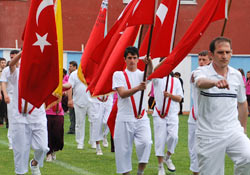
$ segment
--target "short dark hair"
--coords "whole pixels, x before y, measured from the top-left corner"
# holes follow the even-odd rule
[[[127,47],[124,53],[124,58],[126,58],[129,52],[131,55],[137,55],[139,58],[139,52],[137,48],[133,46],[128,46],[130,47]]]
[[[181,73],[177,72],[175,72],[174,75],[177,76],[181,77]]]
[[[76,61],[70,61],[69,64],[71,64],[75,67],[78,68],[78,65]]]
[[[200,52],[197,54],[200,56],[207,56],[208,55],[208,51],[206,50],[204,50]]]
[[[21,51],[18,50],[11,50],[10,54],[17,54]]]
[[[0,58],[0,63],[2,61],[6,61],[6,59],[1,57]]]
[[[214,39],[210,44],[209,48],[210,52],[214,53],[215,49],[215,44],[218,43],[225,42],[229,43],[231,48],[232,48],[232,43],[230,39],[223,37],[218,37]]]
[[[67,74],[67,70],[63,68],[63,74],[67,75],[65,74]]]

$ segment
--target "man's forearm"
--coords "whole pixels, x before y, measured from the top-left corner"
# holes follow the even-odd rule
[[[208,89],[213,87],[216,86],[216,81],[205,78],[201,78],[197,80],[199,81],[196,82],[196,86],[199,88],[204,89]]]
[[[244,129],[244,130],[246,134],[247,129],[246,131],[247,125],[248,113],[247,106],[248,108],[247,101],[246,101],[242,103],[238,103],[238,111],[239,115],[238,113],[238,118],[241,124]]]

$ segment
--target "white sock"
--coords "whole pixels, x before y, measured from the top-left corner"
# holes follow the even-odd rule
[[[96,144],[96,149],[99,150],[101,149],[100,143],[98,144]]]
[[[138,170],[137,173],[137,175],[143,175],[144,173],[144,171],[140,170]]]

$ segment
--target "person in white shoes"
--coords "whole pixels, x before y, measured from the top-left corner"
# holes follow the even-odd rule
[[[196,147],[198,158],[200,173],[200,175],[224,175],[224,169],[225,153],[229,156],[234,163],[234,175],[250,175],[250,141],[246,134],[247,118],[248,120],[247,111],[247,105],[245,87],[242,77],[239,71],[229,66],[229,64],[232,54],[232,47],[230,38],[218,37],[211,42],[209,50],[211,54],[212,62],[209,66],[200,67],[194,74],[194,78],[195,84],[199,91],[198,96],[198,111],[196,137]]]
[[[188,145],[190,160],[190,169],[193,173],[193,175],[197,175],[199,174],[199,170],[197,154],[195,148],[195,135],[197,126],[196,125],[198,113],[197,98],[197,91],[198,91],[194,84],[194,79],[193,75],[195,71],[195,69],[191,74],[190,82],[191,86],[191,96],[193,103],[192,107],[190,110],[190,112],[188,122]],[[204,66],[209,65],[211,61],[209,57],[207,49],[203,51],[201,51],[198,55],[198,64],[200,67]]]
[[[136,150],[139,164],[138,167],[137,175],[143,175],[145,167],[148,162],[150,155],[152,142],[151,137],[151,132],[149,119],[145,110],[146,103],[142,104],[142,109],[140,114],[136,114],[138,113],[141,91],[146,89],[146,82],[143,81],[143,74],[145,73],[137,69],[137,65],[139,57],[138,49],[134,47],[128,47],[125,51],[124,56],[126,64],[126,68],[125,71],[117,71],[113,74],[112,87],[113,90],[117,91],[118,97],[118,109],[116,121],[115,126],[114,136],[115,154],[117,173],[125,175],[129,175],[132,168],[131,156],[132,158],[133,141],[135,144]],[[148,65],[148,70],[147,75],[150,75],[152,72],[152,63],[151,59],[144,59]],[[146,102],[145,100],[142,102]]]
[[[9,149],[13,149],[12,144],[12,140],[13,130],[14,128],[12,127],[13,115],[13,111],[12,107],[13,103],[12,97],[13,93],[13,88],[11,84],[7,82],[9,82],[10,73],[10,69],[9,66],[8,66],[3,69],[2,74],[0,80],[2,84],[1,83],[5,102],[7,103],[7,107],[8,121],[8,131],[7,135],[9,142]],[[12,50],[10,53],[10,58],[11,60],[20,52],[17,50]],[[19,66],[19,62],[17,62],[17,67]]]
[[[154,91],[154,95],[156,103],[153,114],[154,131],[155,145],[155,154],[157,157],[159,166],[158,171],[158,175],[165,175],[165,170],[163,164],[165,162],[169,171],[173,172],[175,171],[175,167],[171,159],[171,155],[174,153],[178,140],[179,116],[178,118],[179,108],[179,103],[183,97],[183,93],[180,81],[176,78],[169,75],[169,76],[160,79],[158,78],[153,80]],[[165,153],[164,153],[166,144],[167,146],[167,152],[165,158],[164,157]],[[167,90],[166,88],[167,85]]]
[[[49,151],[48,144],[47,123],[45,109],[44,104],[39,108],[35,108],[30,104],[28,102],[27,109],[27,114],[20,113],[18,109],[18,91],[19,69],[15,67],[17,63],[21,57],[21,51],[11,60],[9,65],[11,74],[10,75],[8,83],[12,84],[13,88],[13,127],[14,129],[12,138],[13,143],[13,147],[15,168],[15,173],[19,175],[24,174],[28,172],[28,166],[29,164],[31,169],[32,175],[41,175],[39,167],[42,167],[47,152]],[[34,158],[29,162],[30,151],[30,147],[32,147],[34,151]],[[22,110],[24,110],[25,102],[22,98]]]

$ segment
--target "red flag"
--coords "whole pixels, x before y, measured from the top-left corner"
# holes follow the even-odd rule
[[[132,0],[125,8],[122,12],[118,19],[107,35],[104,39],[97,47],[92,54],[90,58],[94,62],[96,63],[97,67],[97,68],[94,74],[92,75],[90,85],[89,83],[88,90],[89,90],[92,95],[95,87],[97,82],[101,76],[105,66],[107,64],[108,60],[116,45],[118,41],[124,32],[125,28],[126,30],[128,20],[131,15],[133,11],[135,6],[139,0]],[[124,50],[120,51],[123,52]]]
[[[26,25],[24,39],[23,49],[20,68],[19,85],[19,99],[22,98],[36,107],[40,107],[42,104],[55,89],[59,83],[58,76],[59,69],[58,64],[58,52],[57,37],[55,19],[53,0],[34,0],[36,1],[31,1],[31,5]],[[21,111],[21,106],[19,102],[19,111]]]
[[[108,118],[107,124],[110,130],[112,138],[114,138],[115,120],[116,121],[117,114],[118,108],[117,106],[118,102],[118,98],[113,105],[112,109]]]
[[[155,11],[156,3],[159,1],[155,0],[138,0],[132,12],[129,17],[128,22],[128,26],[144,24],[153,24]]]
[[[89,58],[98,44],[104,39],[104,35],[106,18],[108,4],[108,0],[103,0],[102,3],[99,13],[94,26],[90,35],[81,59],[81,69],[77,69],[79,70],[77,71],[82,71],[83,76],[83,80],[82,81],[88,85],[90,82],[93,74],[95,73],[97,65],[92,59],[89,59]],[[79,76],[79,72],[78,73]]]
[[[192,49],[197,42],[205,31],[210,23],[216,20],[218,20],[228,17],[226,16],[227,12],[227,0],[207,0],[205,4],[183,37],[178,44],[159,68],[148,77],[148,79],[157,78],[161,78],[168,75],[185,57]]]
[[[178,12],[179,4],[179,0],[163,0],[159,6],[159,7],[156,13],[156,22],[153,31],[151,47],[151,58],[164,57],[168,56],[172,49],[174,40],[175,30]],[[149,29],[143,42],[140,49],[140,55],[146,55],[147,52],[149,39],[150,29]]]
[[[93,92],[91,95],[96,96],[109,93],[112,92],[112,76],[115,71],[120,71],[124,69],[125,65],[124,56],[124,52],[127,47],[133,45],[135,41],[137,34],[138,34],[139,26],[133,26],[126,28],[126,29],[123,34],[120,38],[109,57],[107,63],[104,67],[100,67],[101,72],[100,70],[101,75],[97,81]]]

